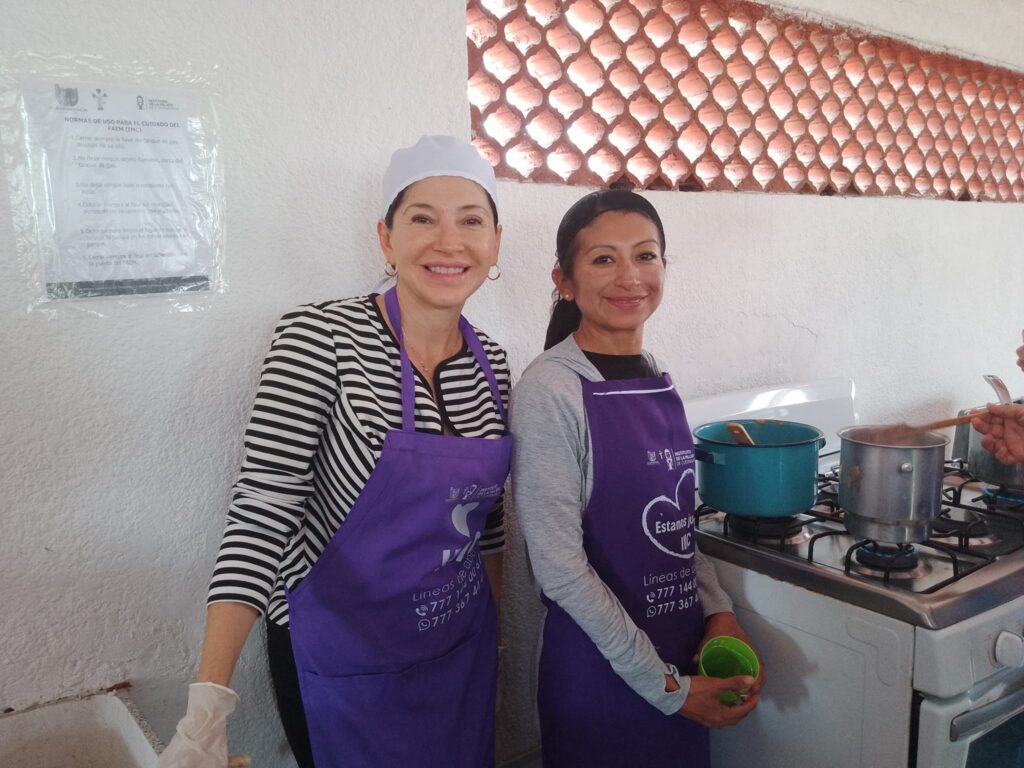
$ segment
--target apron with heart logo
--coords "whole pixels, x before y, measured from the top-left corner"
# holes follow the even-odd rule
[[[345,521],[304,580],[289,595],[290,633],[316,768],[376,768],[380,766],[421,766],[425,768],[476,768],[493,765],[497,639],[496,611],[481,560],[479,543],[489,512],[503,488],[510,462],[512,436],[491,439],[432,434],[415,431],[413,369],[405,348],[395,289],[385,295],[387,311],[400,345],[403,427],[387,433],[379,460]],[[496,381],[479,338],[463,318],[460,331],[488,381],[502,421],[506,416]]]
[[[652,378],[590,382],[582,380],[584,403],[593,449],[594,479],[592,496],[583,514],[583,545],[590,563],[636,625],[650,637],[663,661],[675,664],[683,674],[696,673],[691,659],[703,636],[703,616],[697,589],[694,531],[694,447],[683,405],[668,374]],[[544,767],[645,765],[649,767],[706,768],[709,764],[708,729],[677,714],[665,715],[640,697],[619,677],[586,634],[560,606],[548,601],[540,663],[538,698]]]

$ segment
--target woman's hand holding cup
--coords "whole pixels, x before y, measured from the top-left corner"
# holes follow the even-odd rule
[[[711,728],[718,728],[736,725],[757,706],[760,694],[750,693],[745,699],[741,698],[744,690],[753,690],[754,677],[742,675],[722,679],[695,675],[690,677],[690,687],[683,705],[677,714]],[[732,705],[723,704],[722,699],[730,696],[739,698],[739,703]]]

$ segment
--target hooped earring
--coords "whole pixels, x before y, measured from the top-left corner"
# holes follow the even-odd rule
[[[500,279],[502,272],[499,264],[495,264],[488,270],[488,274],[487,276],[489,280],[494,281]],[[497,269],[497,274],[491,276],[491,270]]]
[[[384,269],[385,276],[390,277],[394,277],[397,273],[397,269],[393,263],[386,262]]]

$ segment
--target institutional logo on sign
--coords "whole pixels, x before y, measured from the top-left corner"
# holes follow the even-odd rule
[[[58,84],[54,84],[55,96],[58,106],[72,107],[77,105],[79,96],[77,88],[63,88]]]
[[[92,96],[96,102],[98,111],[104,110],[105,102],[109,95],[99,87],[93,92]]]

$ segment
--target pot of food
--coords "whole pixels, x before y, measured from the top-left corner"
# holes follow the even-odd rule
[[[705,424],[694,430],[697,486],[703,503],[727,513],[748,517],[786,517],[798,514],[813,506],[817,497],[818,453],[826,441],[821,431],[809,425],[779,420],[750,419]],[[740,424],[749,435],[754,445],[738,444],[728,425]]]
[[[969,432],[967,454],[968,472],[979,480],[986,483],[1004,488],[1013,494],[1024,495],[1024,463],[1008,464],[1003,464],[997,460],[993,454],[985,449],[981,444],[982,434],[969,425],[964,426]]]
[[[945,449],[949,439],[936,431],[910,432],[885,426],[858,426],[841,429],[839,502],[845,513],[844,520],[846,528],[854,535],[880,542],[898,544],[922,541],[929,539],[932,521],[940,510]]]
[[[966,460],[968,472],[980,481],[1003,488],[1012,494],[1024,495],[1024,463],[1006,465],[1001,463],[981,445],[982,435],[968,423],[957,426],[953,443],[953,458]],[[996,375],[989,374],[984,376],[985,381],[991,385],[1000,403],[1007,404],[1015,402],[1022,403],[1024,399],[1013,401],[1004,382]],[[960,411],[961,415],[976,413],[983,414],[986,410],[984,406]]]

